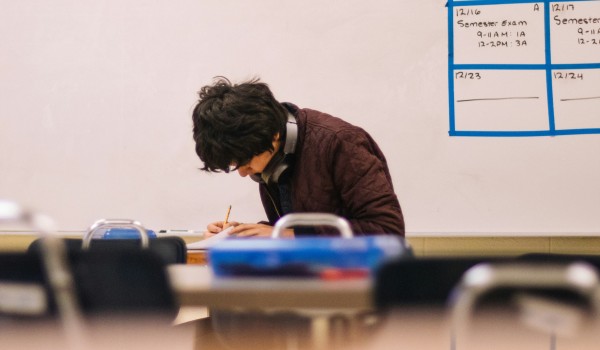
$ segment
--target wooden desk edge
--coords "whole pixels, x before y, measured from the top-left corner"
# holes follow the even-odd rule
[[[302,308],[329,309],[372,309],[374,305],[372,298],[372,280],[366,280],[322,281],[314,280],[288,279],[284,280],[255,278],[223,280],[214,280],[208,268],[200,266],[181,265],[169,267],[169,276],[181,306],[202,306],[220,308]]]

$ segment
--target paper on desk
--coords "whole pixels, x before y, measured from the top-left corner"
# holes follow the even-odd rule
[[[192,250],[203,250],[208,249],[220,241],[224,239],[229,237],[230,232],[233,230],[234,226],[231,226],[215,235],[197,242],[187,244],[187,249]]]

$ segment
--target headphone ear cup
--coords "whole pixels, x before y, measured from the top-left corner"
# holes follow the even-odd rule
[[[297,139],[298,129],[297,122],[294,116],[288,113],[288,121],[286,124],[286,137],[284,141],[284,154],[293,154],[295,151]]]
[[[273,182],[276,183],[278,182],[281,175],[288,169],[289,165],[289,159],[286,155],[285,157],[284,156],[279,162],[273,170],[269,178],[269,182]]]
[[[285,155],[281,152],[276,152],[263,170],[262,174],[258,175],[262,182],[269,183],[277,183],[279,176],[287,166],[285,163]],[[281,169],[282,164],[284,168]]]
[[[283,141],[283,151],[278,151],[269,162],[261,175],[250,175],[254,181],[265,183],[277,183],[281,174],[283,174],[290,165],[291,160],[291,156],[295,151],[298,130],[297,129],[297,122],[293,115],[288,114],[288,121],[286,127],[286,135]]]

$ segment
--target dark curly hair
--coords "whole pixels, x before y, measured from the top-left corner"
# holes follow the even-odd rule
[[[199,100],[193,111],[193,137],[196,144],[195,151],[204,164],[201,170],[212,172],[229,172],[232,164],[239,166],[245,165],[255,156],[269,150],[274,151],[272,142],[277,132],[283,137],[288,114],[285,109],[274,97],[267,84],[261,82],[258,78],[238,84],[233,84],[225,77],[216,77],[214,84],[202,87],[199,93]]]

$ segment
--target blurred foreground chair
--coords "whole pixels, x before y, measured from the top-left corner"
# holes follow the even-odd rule
[[[398,308],[424,308],[445,310],[447,302],[452,290],[460,281],[464,273],[470,268],[482,262],[500,261],[506,259],[500,258],[472,257],[456,258],[438,257],[434,258],[399,259],[384,264],[377,272],[374,283],[373,299],[378,310],[382,312],[391,311]]]
[[[42,235],[37,252],[0,254],[0,329],[12,329],[7,334],[18,334],[24,330],[32,330],[30,323],[40,324],[39,332],[55,325],[62,329],[64,336],[59,338],[54,330],[46,332],[48,337],[64,342],[61,346],[50,343],[47,348],[60,348],[79,349],[88,348],[90,325],[98,319],[104,325],[124,319],[150,319],[168,327],[178,311],[178,307],[167,276],[164,261],[152,252],[135,249],[123,249],[96,251],[67,252],[62,240],[56,236],[50,220],[37,214],[24,210],[13,202],[0,200],[0,224],[19,225],[32,229]],[[21,335],[18,341],[26,348],[29,341],[36,342],[38,333]],[[130,324],[131,329],[136,328],[136,324]]]
[[[509,262],[479,264],[471,268],[464,274],[449,300],[451,309],[452,326],[454,334],[454,348],[469,349],[476,349],[487,344],[494,344],[497,349],[556,349],[559,343],[561,349],[583,349],[596,347],[598,330],[598,312],[600,312],[600,300],[598,296],[599,279],[597,271],[592,265],[582,262],[568,263],[526,260]]]
[[[73,282],[73,302],[84,316],[137,316],[142,314],[163,315],[167,318],[175,317],[178,308],[165,271],[165,266],[161,259],[149,252],[133,249],[121,249],[114,251],[75,252],[68,255],[68,272]],[[40,318],[46,319],[57,317],[60,312],[60,306],[56,299],[59,292],[51,287],[41,254],[29,253],[5,253],[0,255],[0,297],[0,311],[9,316],[18,316],[21,320]],[[15,294],[19,289],[6,289],[12,285],[21,285],[20,294]]]
[[[380,311],[390,317],[373,348],[387,347],[400,341],[422,348],[483,349],[587,349],[595,348],[600,331],[597,320],[598,310],[598,277],[593,264],[575,263],[566,257],[530,257],[509,257],[429,258],[390,262],[380,268],[375,281],[374,300]]]
[[[381,320],[369,341],[360,349],[388,349],[402,347],[406,349],[450,349],[452,342],[452,334],[447,315],[448,309],[447,302],[453,290],[468,269],[483,262],[505,260],[509,258],[471,257],[436,257],[420,258],[411,259],[398,259],[385,263],[377,272],[374,280],[373,293],[373,300]]]
[[[129,315],[143,313],[175,317],[178,308],[166,274],[166,264],[185,262],[185,244],[180,237],[170,237],[149,239],[146,230],[139,222],[128,220],[100,220],[93,224],[82,239],[60,239],[66,249],[80,307],[86,315],[111,314]],[[92,239],[96,230],[109,227],[132,228],[139,231],[140,239]],[[41,255],[45,237],[32,242],[28,250],[28,254]]]

